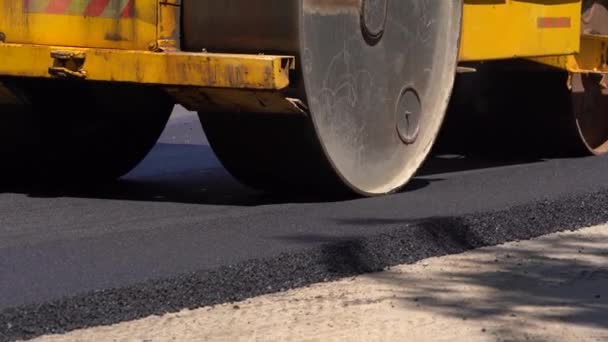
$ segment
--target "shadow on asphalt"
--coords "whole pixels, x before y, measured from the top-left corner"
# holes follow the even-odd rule
[[[0,191],[7,193],[19,193],[38,198],[68,197],[118,200],[240,206],[250,206],[292,203],[310,203],[346,201],[358,199],[341,197],[333,198],[297,195],[280,195],[266,194],[243,186],[228,174],[219,163],[210,147],[203,145],[158,144],[146,159],[133,171],[121,179],[111,183],[86,186],[78,185],[44,186],[33,183],[23,184],[13,184],[0,186]],[[427,177],[437,174],[450,173],[526,164],[541,161],[526,159],[513,159],[505,160],[470,157],[460,154],[435,154],[430,156],[418,173],[400,193],[416,192],[441,179]]]
[[[414,223],[398,220],[340,220],[343,224],[365,226],[370,224],[401,225],[405,230],[409,225],[423,233],[411,235],[417,239],[396,242],[412,246],[404,260],[404,255],[384,255],[374,241],[355,236],[337,237],[318,235],[281,236],[276,239],[303,244],[323,243],[323,264],[327,271],[338,276],[350,276],[354,274],[365,274],[376,281],[401,288],[403,292],[396,297],[405,305],[415,303],[421,310],[465,320],[492,320],[499,323],[514,318],[521,312],[533,317],[536,322],[566,323],[604,329],[608,329],[608,269],[606,265],[608,254],[604,241],[583,236],[549,237],[528,247],[518,247],[498,253],[496,247],[485,249],[479,247],[495,246],[502,241],[501,233],[489,234],[461,218],[433,218]],[[425,258],[423,254],[438,256],[456,254],[474,249],[479,257],[447,267],[429,277],[414,273],[409,276],[396,272],[380,272],[391,266],[416,262]],[[475,288],[485,291],[486,297],[470,299]],[[589,257],[584,260],[575,256],[580,252]],[[428,246],[441,248],[436,251],[429,251]],[[414,247],[419,242],[420,252]]]

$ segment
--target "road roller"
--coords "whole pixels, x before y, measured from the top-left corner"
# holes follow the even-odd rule
[[[450,117],[460,115],[465,125],[488,137],[473,144],[489,144],[492,139],[500,140],[508,150],[522,144],[524,133],[547,153],[586,155],[599,155],[608,151],[607,81],[608,1],[602,0],[197,0],[0,0],[0,177],[5,181],[50,182],[97,182],[118,179],[136,166],[149,152],[161,134],[175,105],[197,112],[211,148],[226,170],[243,184],[262,191],[377,196],[398,192],[414,177],[436,143],[438,134]],[[473,134],[457,129],[448,133],[462,140]],[[500,138],[494,130],[512,126],[511,134]]]

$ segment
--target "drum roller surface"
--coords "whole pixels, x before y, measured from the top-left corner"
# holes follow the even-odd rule
[[[245,0],[185,0],[184,5],[184,49],[194,51],[289,54],[297,57],[298,65],[289,94],[301,100],[307,106],[308,112],[300,117],[288,114],[204,112],[199,113],[203,127],[216,154],[229,171],[244,183],[263,189],[300,189],[308,191],[345,190],[365,195],[376,195],[394,192],[406,184],[423,162],[431,148],[443,119],[453,84],[457,60],[462,8],[461,1],[313,0],[292,1],[280,0],[249,1]]]

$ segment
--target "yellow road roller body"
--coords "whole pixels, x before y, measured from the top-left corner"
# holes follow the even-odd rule
[[[571,97],[573,75],[583,77],[581,84],[604,82],[608,30],[603,31],[604,1],[571,0],[471,0],[449,1],[421,0],[399,1],[381,0],[0,0],[0,128],[0,154],[12,161],[11,176],[90,181],[119,177],[138,163],[154,144],[175,103],[197,112],[212,147],[228,171],[245,184],[261,190],[352,193],[371,196],[392,193],[402,188],[415,174],[433,146],[448,106],[458,73],[477,73],[479,65],[508,61],[526,61],[536,75],[556,72],[568,75],[561,96]],[[601,132],[594,132],[591,141],[582,141],[589,152],[604,153]],[[583,131],[574,115],[574,136]],[[23,139],[34,126],[35,138]],[[589,82],[589,74],[601,79]],[[104,147],[105,138],[115,142]],[[592,88],[580,85],[583,93]]]
[[[291,64],[284,61],[295,56],[270,56],[192,52],[185,53],[179,50],[180,28],[180,0],[168,1],[144,0],[66,0],[62,1],[42,0],[0,0],[0,31],[3,38],[1,71],[3,75],[42,77],[54,77],[47,69],[56,61],[50,54],[55,51],[70,51],[86,55],[86,65],[81,66],[91,80],[163,84],[215,86],[212,70],[224,69],[247,70],[247,77],[260,80],[244,83],[247,88],[268,88],[269,84],[264,84],[265,66],[272,69],[274,78],[281,81],[269,86],[282,88],[287,85],[285,70],[276,67],[275,61]],[[511,58],[572,55],[580,52],[581,36],[580,32],[581,0],[564,1],[466,0],[464,6],[459,61],[478,61]],[[239,88],[243,86],[217,80],[220,87]],[[207,70],[196,70],[201,66],[214,65]],[[189,77],[208,80],[194,83]],[[147,72],[136,72],[143,69]]]

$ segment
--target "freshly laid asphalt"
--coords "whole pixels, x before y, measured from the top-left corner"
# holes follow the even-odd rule
[[[238,184],[224,171],[205,142],[195,117],[177,111],[158,145],[137,169],[115,184],[89,189],[42,189],[37,187],[0,189],[0,340],[10,340],[139,318],[150,315],[237,300],[261,294],[381,269],[389,266],[489,245],[608,222],[608,161],[606,157],[500,162],[446,155],[434,155],[404,191],[385,197],[323,202],[315,199],[274,197],[257,193]]]

